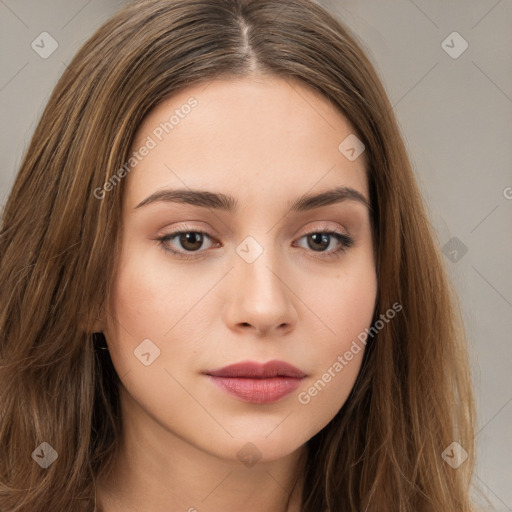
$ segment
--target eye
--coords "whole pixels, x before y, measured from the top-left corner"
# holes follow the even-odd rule
[[[213,237],[206,232],[198,230],[186,229],[182,229],[157,238],[158,244],[166,253],[171,253],[180,258],[189,259],[199,257],[204,250],[204,244],[205,240],[213,241]],[[314,252],[319,253],[326,257],[333,257],[338,256],[354,245],[354,239],[345,234],[334,230],[325,229],[323,230],[311,231],[302,236],[299,240],[307,239],[307,248]],[[327,250],[333,243],[338,244],[338,248]],[[221,246],[217,241],[216,246]]]
[[[182,230],[167,234],[157,239],[159,241],[159,245],[165,252],[176,254],[178,257],[189,258],[197,257],[195,254],[187,254],[192,253],[203,252],[199,250],[204,247],[203,246],[205,239],[211,240],[212,238],[209,234],[203,231],[182,229]],[[177,249],[176,249],[169,243],[174,242],[182,247]]]
[[[354,242],[353,238],[343,233],[333,230],[326,229],[328,230],[316,231],[312,231],[302,236],[301,239],[306,238],[308,247],[314,252],[318,252],[325,255],[327,257],[334,257],[345,251],[349,248],[353,246]],[[325,250],[330,246],[333,241],[339,245],[337,249],[331,250]]]

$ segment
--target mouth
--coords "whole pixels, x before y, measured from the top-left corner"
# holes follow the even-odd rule
[[[274,360],[263,364],[251,361],[241,362],[218,369],[202,372],[221,389],[230,395],[242,401],[257,404],[267,404],[275,402],[294,391],[308,374],[283,361]]]

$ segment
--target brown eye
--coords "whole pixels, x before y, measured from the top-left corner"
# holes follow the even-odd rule
[[[307,242],[307,249],[321,254],[327,257],[339,255],[340,252],[344,252],[354,244],[354,240],[348,235],[331,230],[326,230],[322,231],[316,231],[304,234],[301,238],[306,238]],[[334,239],[338,244],[338,248],[336,248],[336,243],[330,250],[328,249]]]
[[[178,238],[179,242],[184,249],[188,251],[196,251],[201,248],[204,238],[202,233],[196,232],[187,232],[179,234]]]
[[[200,231],[188,230],[182,230],[162,236],[157,239],[161,248],[162,248],[167,252],[172,253],[180,257],[191,257],[196,256],[192,253],[201,253],[206,251],[199,250],[203,248],[206,239],[211,240],[212,238],[208,233]]]
[[[315,233],[313,234],[307,235],[308,239],[308,246],[313,250],[318,250],[322,251],[326,249],[329,245],[331,240],[330,239],[331,235],[324,233]]]

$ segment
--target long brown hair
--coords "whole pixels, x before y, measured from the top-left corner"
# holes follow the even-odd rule
[[[334,419],[308,442],[309,461],[304,481],[303,511],[472,512],[470,493],[474,461],[474,402],[464,329],[457,297],[445,269],[389,100],[373,67],[350,32],[322,8],[309,0],[148,0],[130,4],[112,17],[83,45],[57,83],[29,144],[4,211],[0,234],[0,479],[0,510],[18,512],[95,511],[95,481],[112,466],[121,427],[117,376],[107,351],[101,350],[102,334],[92,334],[92,326],[108,299],[118,254],[124,179],[99,199],[97,191],[127,162],[136,130],[149,111],[166,98],[191,84],[207,83],[217,77],[237,77],[260,73],[301,80],[330,100],[350,121],[365,146],[377,261],[378,291],[374,322],[397,302],[403,309],[375,335],[369,337],[361,369],[351,395]],[[44,470],[31,455],[45,441],[59,454],[55,462]],[[443,454],[455,441],[468,457],[457,469],[446,462]]]

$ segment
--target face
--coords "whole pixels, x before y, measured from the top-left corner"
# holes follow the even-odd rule
[[[240,450],[258,450],[261,460],[275,460],[296,450],[331,421],[348,397],[361,366],[364,344],[353,342],[371,323],[377,289],[370,214],[363,200],[370,201],[363,154],[340,145],[355,130],[329,102],[299,82],[267,77],[217,81],[188,88],[157,106],[139,128],[133,148],[138,154],[126,176],[121,247],[107,319],[103,329],[114,365],[120,377],[123,407],[149,428],[154,424],[168,436],[186,441],[191,446],[224,459],[240,459]],[[222,367],[252,362],[230,373]],[[305,199],[337,189],[337,193],[314,200]]]

